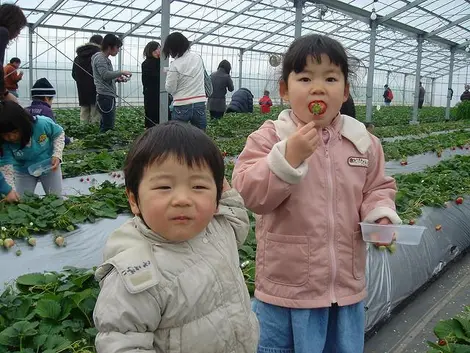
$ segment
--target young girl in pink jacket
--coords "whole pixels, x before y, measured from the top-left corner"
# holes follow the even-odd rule
[[[247,207],[257,214],[256,234],[257,238],[256,288],[253,308],[260,322],[261,334],[258,353],[363,353],[364,339],[364,301],[366,297],[366,245],[362,239],[359,222],[402,223],[395,210],[394,200],[396,187],[394,179],[385,175],[383,150],[378,139],[369,133],[361,122],[339,113],[342,103],[348,99],[350,72],[347,55],[341,43],[322,35],[308,35],[294,41],[285,55],[279,90],[282,98],[290,103],[292,110],[283,110],[276,121],[267,121],[256,131],[250,135],[234,169],[233,184],[243,197]]]

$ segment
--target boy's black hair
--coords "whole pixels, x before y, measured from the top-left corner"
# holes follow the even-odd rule
[[[167,58],[170,56],[174,58],[181,57],[190,47],[190,43],[186,37],[181,33],[176,32],[172,33],[166,38],[162,51],[165,57]]]
[[[266,96],[269,96],[270,92],[268,90],[264,90],[264,93],[262,93]]]
[[[228,74],[230,74],[231,69],[231,65],[230,62],[224,59],[224,60],[221,61],[218,66],[218,69],[224,69],[224,71]]]
[[[225,169],[222,155],[220,151],[213,141],[201,130],[189,124],[173,121],[163,123],[146,130],[133,144],[127,156],[124,166],[125,185],[127,190],[135,195],[137,202],[139,198],[138,191],[141,182],[145,171],[152,163],[160,163],[170,156],[175,156],[181,163],[185,163],[191,167],[194,165],[200,166],[207,165],[210,169],[214,178],[217,190],[217,204],[220,200],[223,188],[224,172]]]
[[[21,63],[21,61],[18,57],[14,57],[10,59],[10,64],[17,63]]]
[[[143,53],[144,57],[147,58],[153,58],[153,57],[152,53],[159,48],[160,48],[160,44],[156,41],[150,41],[145,47]]]
[[[347,53],[342,45],[337,41],[325,35],[313,34],[300,37],[293,42],[288,49],[283,59],[282,72],[282,79],[287,86],[288,77],[291,72],[299,73],[303,71],[307,64],[307,59],[312,56],[319,63],[321,63],[321,55],[324,54],[329,57],[332,63],[339,66],[345,78],[346,82],[349,82],[351,72]]]
[[[90,38],[89,42],[92,43],[96,44],[101,46],[101,45],[103,41],[103,37],[101,35],[97,34],[95,35],[94,35]]]
[[[16,130],[20,131],[21,135],[20,145],[23,149],[29,142],[31,138],[33,131],[33,124],[35,120],[27,111],[18,104],[12,101],[0,101],[0,134],[12,132]],[[0,146],[5,142],[0,136]]]
[[[27,20],[23,12],[19,6],[12,4],[9,3],[0,5],[0,27],[4,27],[8,30],[9,34],[9,39],[11,40],[15,39],[26,25],[27,24]]]
[[[120,38],[113,34],[106,34],[102,41],[101,46],[102,51],[105,51],[109,49],[114,47],[118,47],[118,48],[122,47],[122,42]]]

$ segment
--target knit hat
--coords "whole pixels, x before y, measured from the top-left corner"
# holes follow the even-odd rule
[[[54,88],[49,81],[45,78],[39,78],[34,84],[31,90],[31,95],[33,98],[36,97],[52,97],[56,95],[56,92]]]

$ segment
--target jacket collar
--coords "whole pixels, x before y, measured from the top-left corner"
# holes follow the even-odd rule
[[[131,220],[136,230],[138,230],[140,234],[142,234],[149,242],[154,243],[172,243],[172,241],[170,241],[156,233],[151,230],[146,224],[141,217],[137,216],[133,216],[135,217]]]
[[[45,106],[50,108],[51,107],[48,103],[41,100],[33,99],[31,103],[31,106]]]
[[[363,154],[368,150],[371,144],[371,139],[369,134],[366,129],[364,124],[353,118],[346,115],[338,114],[334,119],[328,129],[334,133],[343,136],[353,143],[358,151]],[[293,113],[291,109],[287,109],[281,112],[277,120],[273,121],[276,129],[276,132],[280,140],[287,139],[291,134],[295,132],[299,121],[297,117]]]

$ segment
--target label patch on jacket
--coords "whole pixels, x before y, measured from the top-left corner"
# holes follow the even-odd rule
[[[369,165],[369,161],[367,158],[353,157],[349,157],[348,159],[348,163],[350,166],[357,167],[362,167],[367,168]]]
[[[41,145],[45,145],[44,144],[47,140],[47,135],[45,134],[41,134],[38,139],[38,143]]]

